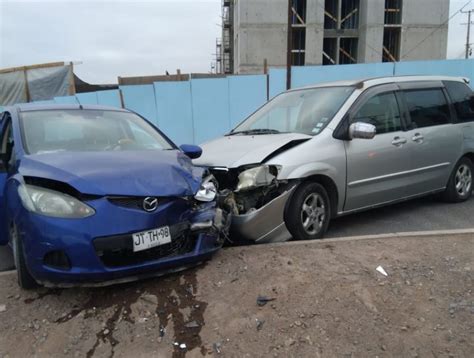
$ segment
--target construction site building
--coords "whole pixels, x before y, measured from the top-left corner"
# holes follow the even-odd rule
[[[222,37],[217,44],[217,72],[230,74],[263,73],[265,65],[273,67],[286,67],[290,56],[292,66],[316,65],[324,65],[445,59],[447,54],[449,11],[449,0],[222,0]]]

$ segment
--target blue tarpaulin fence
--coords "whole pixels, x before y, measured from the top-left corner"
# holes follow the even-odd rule
[[[148,85],[132,85],[120,86],[119,90],[111,90],[78,94],[74,96],[57,97],[50,101],[42,101],[42,103],[97,104],[117,107],[121,107],[120,91],[122,95],[124,107],[135,111],[157,125],[177,144],[188,143],[202,143],[225,133],[267,101],[267,92],[270,99],[286,90],[286,69],[270,69],[269,75],[253,75],[231,76],[222,78],[193,79],[189,81],[169,82],[158,82]],[[387,76],[412,75],[443,75],[467,77],[474,81],[474,60],[447,60],[443,61],[427,61],[326,66],[316,66],[294,67],[292,71],[292,88],[332,81]]]

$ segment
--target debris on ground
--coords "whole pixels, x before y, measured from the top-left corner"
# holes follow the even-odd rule
[[[2,304],[1,306],[0,304],[0,313],[6,312],[7,308],[6,309],[6,305]]]
[[[387,277],[388,275],[387,273],[382,266],[378,266],[376,269],[376,271],[377,271],[383,275]]]
[[[260,296],[260,294],[257,298],[257,305],[261,307],[265,306],[267,303],[273,301],[277,299],[275,298],[271,298],[264,296]]]
[[[256,328],[259,332],[262,329],[265,322],[266,321],[262,320],[256,319]]]
[[[474,312],[474,272],[473,267],[474,235],[457,235],[450,237],[404,237],[370,240],[330,240],[335,249],[329,252],[325,241],[306,243],[302,242],[271,246],[266,245],[227,248],[219,252],[215,259],[200,267],[164,277],[117,286],[93,289],[76,288],[53,291],[42,289],[30,292],[19,290],[14,274],[0,275],[0,303],[6,306],[0,317],[0,357],[136,357],[198,357],[202,356],[257,357],[271,356],[286,357],[472,357],[474,350],[472,335],[472,316]],[[258,305],[258,297],[278,299],[263,306]],[[389,276],[390,280],[374,269],[380,265]],[[238,285],[230,281],[238,277]]]
[[[222,349],[222,344],[219,342],[217,342],[213,344],[213,349],[215,353],[220,354],[222,353],[221,347]]]
[[[197,328],[201,326],[195,321],[191,321],[193,322],[189,322],[185,324],[185,327],[188,328]]]

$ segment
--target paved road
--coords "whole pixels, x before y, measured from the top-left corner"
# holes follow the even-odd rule
[[[332,222],[327,236],[334,238],[348,236],[371,235],[401,232],[464,229],[474,228],[474,198],[464,203],[458,204],[449,204],[442,202],[435,197],[428,197],[419,199],[343,217],[337,219]]]
[[[403,232],[461,229],[474,228],[474,198],[467,202],[460,204],[449,204],[443,203],[433,197],[429,197],[391,206],[377,209],[336,219],[331,224],[327,237],[335,238],[339,237],[350,236],[368,235]],[[13,264],[11,256],[11,249],[0,247],[0,272],[13,268]]]

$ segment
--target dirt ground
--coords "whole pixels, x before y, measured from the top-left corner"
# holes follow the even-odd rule
[[[14,275],[0,275],[0,357],[94,357],[196,357],[207,356],[244,357],[474,357],[474,235],[460,235],[451,237],[423,237],[352,241],[336,240],[305,243],[224,249],[204,266],[171,276],[109,288],[23,291],[17,288]],[[380,265],[388,272],[387,278],[375,270]],[[256,304],[259,296],[274,300]]]

